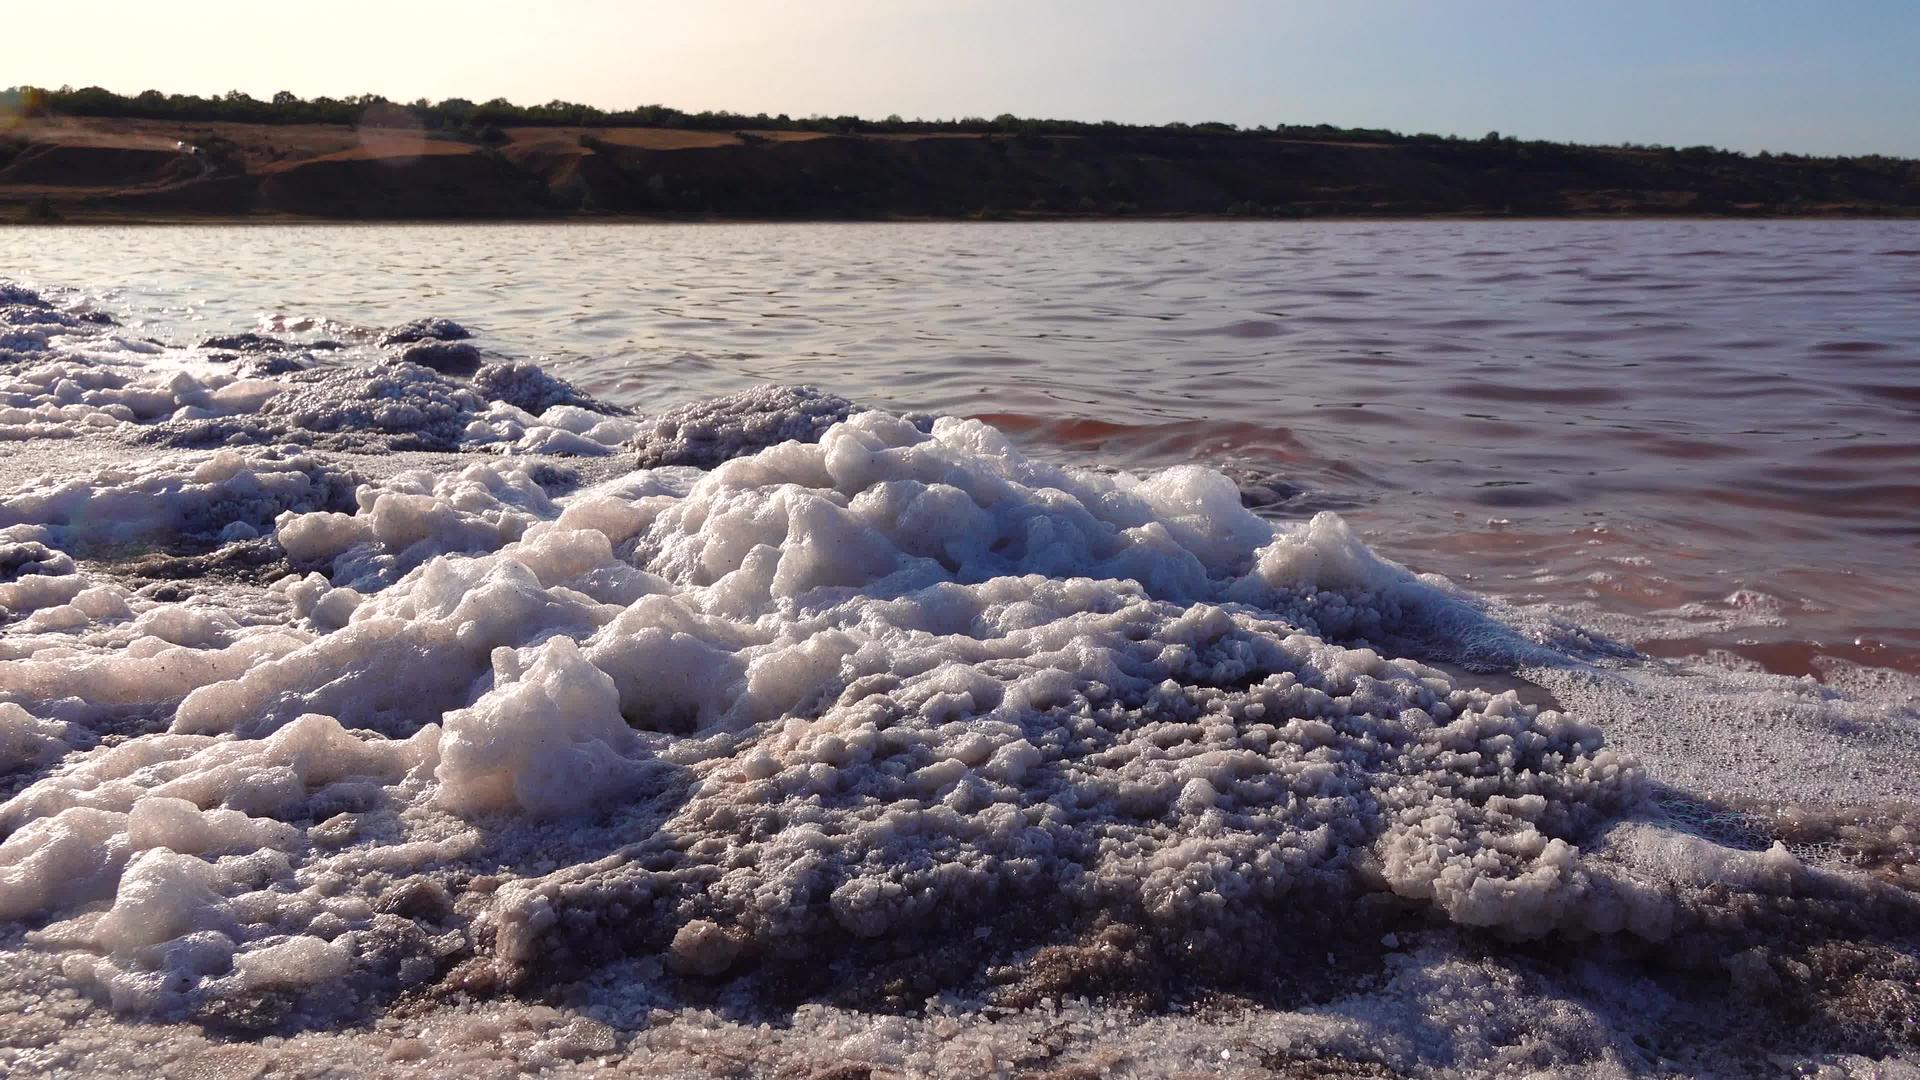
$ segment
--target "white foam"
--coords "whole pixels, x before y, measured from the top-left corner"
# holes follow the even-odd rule
[[[223,451],[106,467],[80,476],[46,475],[0,498],[0,526],[42,526],[54,545],[72,551],[164,543],[184,536],[215,538],[236,522],[255,529],[269,525],[281,511],[329,509],[344,502],[354,487],[353,479],[310,455]]]
[[[628,755],[636,737],[620,715],[620,698],[610,677],[586,661],[571,639],[549,638],[526,667],[506,648],[495,662],[495,689],[472,707],[447,714],[440,746],[439,800],[459,813],[518,808],[538,815],[574,812],[619,795],[636,780]]]
[[[228,936],[242,952],[271,929],[301,934],[317,915],[278,915],[254,930],[224,912],[261,894],[177,860],[280,854],[298,879],[319,881],[313,851],[298,839],[334,809],[402,808],[373,852],[446,836],[461,816],[498,815],[523,823],[643,807],[694,784],[652,839],[684,872],[601,863],[607,840],[563,841],[557,870],[505,889],[487,917],[502,963],[536,955],[548,909],[594,912],[653,896],[689,971],[843,932],[862,937],[911,932],[928,911],[1000,894],[1137,906],[1171,925],[1221,918],[1231,897],[1360,887],[1368,876],[1461,922],[1528,934],[1621,918],[1617,895],[1567,838],[1639,796],[1635,768],[1602,748],[1596,730],[1503,698],[1455,689],[1437,671],[1315,638],[1285,620],[1301,612],[1379,633],[1431,611],[1476,613],[1463,598],[1370,555],[1332,517],[1286,532],[1242,510],[1231,483],[1195,467],[1144,478],[1079,472],[1030,461],[984,424],[941,419],[931,430],[869,411],[830,427],[816,444],[785,442],[697,476],[626,477],[554,503],[520,467],[477,465],[449,478],[404,474],[356,493],[356,512],[283,513],[274,529],[291,556],[329,566],[335,583],[313,574],[276,587],[311,632],[215,631],[167,604],[137,616],[146,637],[75,665],[31,659],[0,672],[31,697],[179,701],[171,730],[85,757],[0,806],[0,817],[29,826],[80,811],[112,815],[117,840],[78,879],[108,883],[123,849],[173,853],[133,880],[195,882],[154,926]],[[280,957],[336,974],[339,955],[300,944],[237,976],[183,976],[188,997],[293,981]],[[113,947],[99,978],[124,989],[158,954]],[[726,890],[700,893],[672,883],[699,865],[735,866]],[[11,910],[59,915],[65,894],[16,891]],[[772,808],[792,824],[755,840],[756,807]]]

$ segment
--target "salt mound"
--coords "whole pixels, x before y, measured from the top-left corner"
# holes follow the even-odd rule
[[[344,452],[500,450],[526,454],[606,456],[625,446],[639,430],[620,407],[601,401],[525,361],[485,364],[463,328],[443,320],[424,320],[386,335],[400,353],[361,367],[318,364],[309,350],[338,346],[330,342],[301,343],[254,332],[211,337],[182,350],[115,332],[109,318],[51,308],[36,297],[0,306],[0,441],[116,434],[146,444],[179,449],[291,444]],[[32,296],[16,288],[8,296]]]
[[[390,360],[363,368],[334,369],[291,378],[286,389],[246,416],[176,421],[157,426],[144,436],[145,441],[162,446],[189,447],[293,441],[339,450],[415,449],[448,451],[457,447],[470,416],[486,406],[474,391],[419,365]]]
[[[489,399],[510,405],[538,418],[556,406],[564,406],[607,415],[624,415],[627,410],[598,400],[580,391],[570,383],[546,372],[532,363],[518,361],[489,364],[479,368],[473,376],[474,388]]]
[[[285,625],[173,626],[180,604],[142,602],[80,618],[77,664],[41,652],[0,664],[20,761],[60,754],[66,736],[33,713],[68,697],[164,710],[172,730],[68,756],[0,807],[0,911],[51,923],[34,938],[127,1009],[196,1010],[249,994],[315,995],[338,983],[383,993],[427,976],[451,949],[510,982],[554,951],[661,950],[677,970],[706,974],[872,938],[911,938],[1021,902],[1041,911],[1113,910],[1170,934],[1204,934],[1283,904],[1321,912],[1381,891],[1460,923],[1520,934],[1624,929],[1660,933],[1659,896],[1581,855],[1584,836],[1643,797],[1640,773],[1585,723],[1453,684],[1437,670],[1316,636],[1308,620],[1386,638],[1404,623],[1434,635],[1491,621],[1465,598],[1368,553],[1330,516],[1288,532],[1245,511],[1231,482],[1193,466],[1139,478],[1032,462],[985,424],[864,412],[711,469],[638,472],[554,500],[520,463],[478,464],[454,477],[406,474],[359,490],[350,506],[281,513],[272,529],[291,558],[318,570],[277,584]],[[401,917],[395,883],[504,874],[500,889],[462,909]],[[737,439],[812,428],[844,403],[797,391],[787,419],[760,393]],[[177,521],[211,500],[172,474],[156,481],[145,520]],[[219,482],[258,482],[256,460],[216,454]],[[73,514],[32,517],[75,542]]]
[[[576,436],[577,445],[564,442],[565,428],[541,424],[542,415],[560,407],[597,414],[617,411],[527,363],[499,363],[479,367],[470,386],[417,363],[391,359],[364,367],[329,369],[293,374],[279,391],[245,414],[177,419],[154,426],[142,435],[143,441],[161,446],[190,447],[290,442],[332,450],[366,452],[401,450],[450,451],[543,430],[547,445],[523,448],[530,452],[606,454],[630,433],[625,427],[606,431],[606,444],[593,439],[591,429]]]
[[[711,468],[727,460],[784,442],[816,442],[828,427],[852,414],[854,406],[844,398],[810,387],[766,386],[723,397],[690,403],[649,419],[635,440],[639,468],[679,465]]]
[[[168,351],[156,343],[123,335],[93,316],[44,308],[15,306],[0,309],[0,323],[21,323],[15,330],[0,326],[0,359],[7,363],[0,375],[0,441],[78,437],[171,418],[220,416],[253,410],[279,389],[277,385],[233,373],[195,373],[149,362]]]
[[[168,546],[186,540],[212,541],[233,526],[242,524],[254,534],[271,526],[276,516],[285,511],[314,512],[350,506],[357,478],[312,456],[268,450],[244,453],[231,450],[108,467],[80,476],[42,476],[0,499],[0,529],[17,526],[43,526],[45,538],[64,551],[78,552],[136,544]],[[22,549],[21,557],[45,564],[54,558],[37,548]]]
[[[231,369],[236,376],[252,379],[264,379],[311,370],[316,364],[308,353],[274,353],[270,354],[256,354],[239,357],[231,362]]]
[[[77,313],[54,309],[50,307],[29,305],[0,305],[0,324],[17,327],[52,328],[64,330],[72,330],[113,324],[111,318],[98,313]]]
[[[612,678],[586,661],[571,639],[558,637],[546,641],[523,672],[518,655],[504,654],[496,665],[495,690],[471,707],[447,714],[440,752],[441,803],[461,813],[516,808],[543,815],[579,812],[620,796],[646,774],[630,756],[637,738],[620,713],[620,698]]]

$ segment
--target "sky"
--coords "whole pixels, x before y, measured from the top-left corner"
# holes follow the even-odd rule
[[[1133,122],[1318,123],[1473,136],[1487,133],[1606,144],[1624,141],[1815,153],[1884,153],[1920,157],[1920,4],[1911,0],[1427,0],[1191,0],[1157,3],[1111,0],[474,0],[456,3],[409,0],[166,0],[68,0],[8,6],[0,85],[100,85],[116,91],[322,95],[578,101],[613,109],[655,103],[682,109],[909,118],[1014,115]]]

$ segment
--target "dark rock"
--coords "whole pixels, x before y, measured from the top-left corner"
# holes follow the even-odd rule
[[[429,339],[404,347],[399,354],[400,360],[420,365],[444,374],[469,375],[477,371],[481,364],[481,354],[473,344]]]
[[[581,481],[580,473],[575,469],[547,462],[541,462],[528,472],[529,478],[549,495],[560,494],[577,487]]]
[[[410,879],[400,883],[382,895],[376,904],[377,912],[437,922],[453,912],[452,898],[443,884],[431,879]]]
[[[304,354],[281,353],[240,358],[234,367],[235,373],[250,377],[270,377],[308,370],[314,366],[312,358]]]
[[[390,329],[380,340],[380,345],[387,346],[415,343],[428,340],[449,341],[465,340],[472,336],[471,332],[459,324],[448,319],[433,317],[413,321]]]
[[[17,305],[42,308],[51,306],[38,293],[25,287],[0,280],[0,305]]]
[[[245,353],[282,351],[289,348],[289,343],[270,336],[252,332],[211,337],[199,343],[201,348]]]
[[[270,536],[228,544],[213,551],[200,554],[149,553],[117,565],[115,569],[129,577],[155,581],[187,581],[220,580],[263,585],[295,571],[278,544]],[[351,509],[350,494],[342,499],[337,488],[327,500],[301,504],[300,509],[310,505],[316,509]]]
[[[21,327],[51,327],[74,328],[89,325],[94,321],[87,317],[52,308],[27,305],[0,305],[0,324]]]

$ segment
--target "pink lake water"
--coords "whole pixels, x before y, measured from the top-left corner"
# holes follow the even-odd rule
[[[493,351],[534,356],[589,390],[645,411],[766,381],[812,383],[874,405],[987,418],[1042,453],[1086,464],[1140,469],[1198,460],[1227,470],[1279,517],[1336,508],[1385,554],[1507,600],[1548,604],[1650,652],[1816,676],[1836,660],[1920,672],[1920,222],[1470,222],[769,225],[348,226],[0,229],[0,273],[37,285],[82,291],[167,341],[310,320],[380,326],[430,313],[461,320]]]

